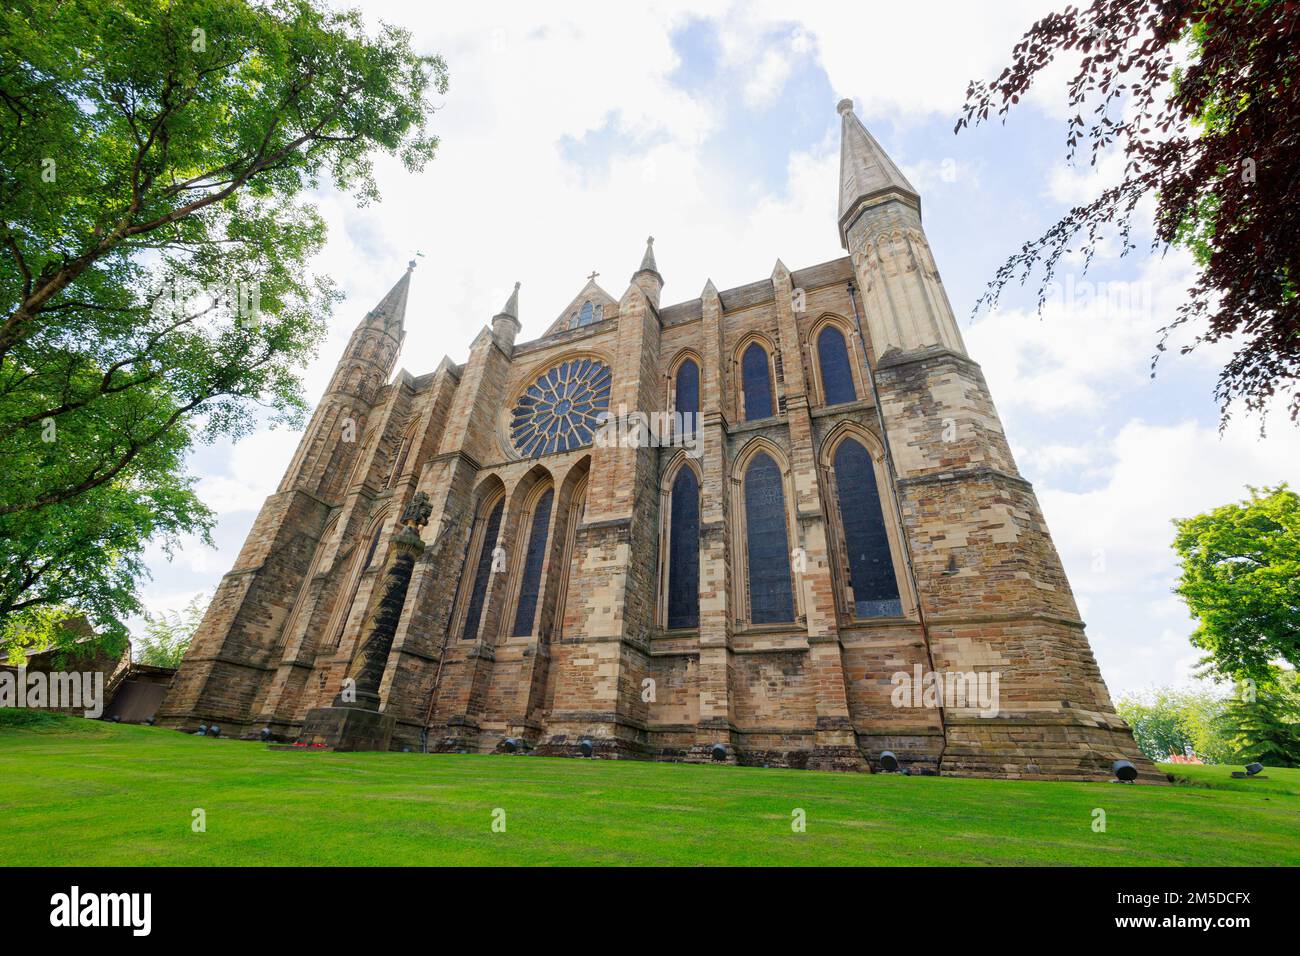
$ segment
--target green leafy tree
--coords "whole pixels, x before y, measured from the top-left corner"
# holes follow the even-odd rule
[[[1261,685],[1275,679],[1274,662],[1281,658],[1293,667],[1300,665],[1300,497],[1282,484],[1276,488],[1250,489],[1250,498],[1177,522],[1174,547],[1181,559],[1181,574],[1177,590],[1199,623],[1191,639],[1194,645],[1208,652],[1206,662],[1215,673],[1237,680],[1250,679]]]
[[[1271,681],[1256,685],[1239,685],[1236,692],[1230,699],[1221,720],[1223,732],[1238,762],[1256,761],[1272,767],[1300,767],[1300,692],[1295,671],[1277,669]]]
[[[297,425],[305,408],[298,375],[321,338],[337,291],[308,267],[325,238],[324,222],[302,195],[327,184],[350,191],[363,203],[379,196],[371,166],[376,153],[396,155],[409,171],[422,169],[438,143],[427,129],[430,93],[448,89],[444,61],[412,51],[408,33],[386,25],[367,37],[359,12],[335,12],[316,0],[17,0],[0,10],[0,256],[8,260],[0,270],[0,462],[0,651],[61,639],[55,622],[79,611],[108,640],[125,641],[123,617],[139,609],[132,584],[143,573],[142,548],[150,538],[172,547],[185,535],[205,537],[212,522],[183,467],[193,442],[240,437],[260,423]]]
[[[198,594],[179,611],[163,612],[156,615],[145,613],[143,632],[133,638],[133,647],[135,659],[138,663],[162,667],[179,667],[202,618],[210,599],[207,594]]]
[[[1226,704],[1225,700],[1208,689],[1182,689],[1161,688],[1141,694],[1128,694],[1116,701],[1116,711],[1130,726],[1140,750],[1149,758],[1156,761],[1166,761],[1171,754],[1183,754],[1188,746],[1206,763],[1221,763],[1233,759],[1234,751],[1224,735],[1224,727],[1221,720]]]

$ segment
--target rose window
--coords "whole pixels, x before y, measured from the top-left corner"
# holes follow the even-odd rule
[[[510,429],[512,443],[521,456],[532,457],[563,452],[590,444],[609,406],[612,377],[608,367],[593,358],[569,360],[545,373],[520,396],[513,411]]]

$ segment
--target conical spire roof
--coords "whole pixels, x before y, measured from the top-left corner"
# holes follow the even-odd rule
[[[498,314],[500,316],[506,316],[519,321],[519,304],[518,299],[521,283],[516,281],[512,292],[502,309]]]
[[[838,211],[842,240],[848,217],[862,200],[891,191],[911,199],[919,208],[919,195],[899,168],[865,127],[853,111],[852,99],[840,100],[837,108],[842,117],[839,206]]]
[[[659,276],[659,274],[653,250],[654,237],[651,236],[646,239],[646,249],[641,262],[638,272],[652,272]]]
[[[409,293],[410,277],[416,264],[413,259],[408,265],[407,270],[389,291],[367,315],[363,323],[375,327],[401,330],[403,326]]]

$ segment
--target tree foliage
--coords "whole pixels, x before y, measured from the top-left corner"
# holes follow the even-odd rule
[[[1068,158],[1087,146],[1093,166],[1108,148],[1121,148],[1126,161],[1123,180],[1065,216],[1002,265],[979,304],[996,305],[1001,290],[1015,278],[1023,282],[1041,264],[1040,308],[1061,257],[1081,235],[1085,270],[1105,229],[1117,229],[1125,253],[1131,250],[1132,217],[1140,199],[1156,196],[1155,248],[1181,243],[1193,249],[1202,268],[1186,302],[1164,328],[1155,354],[1163,353],[1172,331],[1186,325],[1197,333],[1192,344],[1232,341],[1236,350],[1219,375],[1216,391],[1224,423],[1238,399],[1252,412],[1261,412],[1275,392],[1289,393],[1292,419],[1300,414],[1300,130],[1300,4],[1278,0],[1095,0],[1084,7],[1071,6],[1036,21],[1014,48],[1011,64],[992,82],[972,82],[957,130],[986,121],[993,112],[1004,117],[1057,55],[1077,55],[1080,63],[1069,82]]]
[[[1276,669],[1268,682],[1258,685],[1239,685],[1236,692],[1228,701],[1220,721],[1222,729],[1236,761],[1243,763],[1257,761],[1267,766],[1282,767],[1300,767],[1300,688],[1295,670]]]
[[[1276,488],[1250,489],[1250,498],[1177,522],[1174,545],[1182,564],[1177,591],[1199,623],[1191,639],[1194,645],[1205,650],[1213,672],[1236,680],[1249,679],[1263,685],[1274,679],[1274,662],[1280,659],[1295,667],[1300,665],[1300,497],[1283,484]]]
[[[179,667],[203,616],[210,599],[205,593],[194,596],[181,610],[155,614],[145,613],[143,632],[133,637],[133,650],[135,659],[138,663],[161,667]]]
[[[1169,688],[1161,688],[1146,693],[1126,695],[1116,701],[1116,711],[1129,725],[1140,750],[1152,761],[1166,761],[1171,754],[1184,754],[1189,746],[1205,763],[1224,763],[1234,758],[1234,751],[1225,736],[1222,716],[1227,702],[1206,688],[1185,690]]]
[[[323,220],[302,195],[331,184],[366,202],[378,197],[372,166],[376,153],[395,155],[410,171],[423,168],[438,144],[427,128],[430,93],[448,88],[445,63],[413,52],[406,32],[385,25],[367,37],[358,12],[334,12],[317,0],[15,0],[0,11],[0,258],[0,462],[0,641],[39,640],[66,607],[81,610],[99,627],[124,638],[121,618],[138,608],[132,583],[143,571],[140,552],[151,537],[172,546],[182,534],[205,535],[212,522],[183,469],[192,442],[242,436],[259,422],[297,423],[305,407],[298,374],[315,349],[337,294],[330,280],[313,275],[308,264],[326,237]]]

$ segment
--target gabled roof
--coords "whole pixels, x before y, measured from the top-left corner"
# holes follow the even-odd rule
[[[617,312],[618,301],[595,282],[592,277],[546,331],[543,337],[569,329],[574,316],[579,313],[584,303],[588,301],[592,303],[593,309],[598,306],[602,307],[604,317],[608,318]]]

